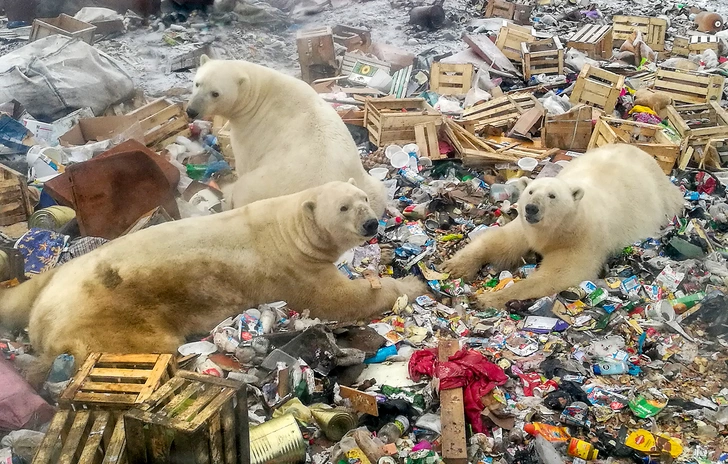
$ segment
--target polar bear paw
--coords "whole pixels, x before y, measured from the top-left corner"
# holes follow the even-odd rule
[[[442,267],[445,272],[449,273],[451,278],[462,278],[468,281],[472,280],[476,275],[482,266],[484,264],[471,255],[460,252],[444,263],[443,263]]]
[[[501,291],[496,291],[494,292],[488,292],[477,296],[476,301],[476,305],[479,309],[483,309],[483,310],[491,308],[502,309],[505,307],[506,303],[512,299],[505,297]]]
[[[407,295],[409,301],[414,301],[415,298],[428,293],[428,288],[427,284],[415,276],[407,276],[397,280],[397,288],[400,295]]]

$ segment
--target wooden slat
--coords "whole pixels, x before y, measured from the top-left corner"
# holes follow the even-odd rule
[[[98,358],[98,363],[146,364],[150,365],[150,367],[154,365],[162,355],[156,354],[122,354],[94,353],[101,355]]]
[[[82,440],[86,434],[86,429],[90,419],[90,411],[77,411],[74,418],[70,431],[63,446],[58,462],[58,464],[78,464],[81,450],[80,445]]]
[[[141,402],[147,399],[161,384],[163,377],[174,361],[173,359],[173,355],[169,354],[159,354],[155,365],[150,374],[143,388],[139,392],[139,397],[137,402]]]
[[[117,383],[103,382],[85,381],[80,391],[89,392],[98,392],[121,393],[135,393],[138,395],[145,388],[145,384],[125,383]]]
[[[92,403],[112,405],[131,405],[135,404],[138,394],[112,393],[92,393],[81,391],[74,396],[74,402],[83,403]]]
[[[88,377],[97,380],[101,378],[145,380],[149,377],[151,371],[139,369],[108,368],[100,368],[96,367],[91,370]]]
[[[169,417],[177,413],[177,409],[181,407],[183,403],[199,391],[203,386],[203,384],[196,382],[191,382],[179,393],[174,396],[160,411]],[[183,385],[185,382],[183,381],[179,384]]]
[[[442,454],[444,461],[448,464],[464,464],[468,462],[464,411],[463,392],[462,387],[440,391],[442,439]],[[438,358],[440,362],[445,362],[459,350],[458,340],[450,339],[441,339],[439,343],[439,351]]]
[[[111,428],[111,418],[109,412],[96,412],[89,434],[77,464],[94,464],[99,461],[96,458],[104,436],[104,431]]]
[[[50,460],[56,447],[60,440],[60,436],[72,411],[60,410],[54,416],[33,460],[33,464],[50,464]]]
[[[113,432],[110,440],[106,448],[106,452],[103,460],[101,464],[126,464],[126,437],[125,433],[124,422],[122,418],[119,418]]]

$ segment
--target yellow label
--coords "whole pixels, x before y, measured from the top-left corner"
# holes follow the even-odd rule
[[[345,456],[350,459],[358,459],[361,464],[371,464],[371,463],[363,452],[360,448],[353,448],[345,453]]]

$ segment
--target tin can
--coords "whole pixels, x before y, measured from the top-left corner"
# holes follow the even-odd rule
[[[57,232],[70,221],[75,218],[76,214],[74,210],[71,208],[63,206],[52,206],[39,210],[32,214],[28,220],[28,228],[37,228]]]
[[[286,414],[250,429],[250,464],[293,464],[304,462],[306,457],[306,445],[295,417],[291,414]]]
[[[0,250],[0,282],[2,282],[10,279],[11,275],[11,271],[10,262],[8,255],[4,251]]]
[[[347,411],[336,409],[311,409],[311,414],[319,425],[328,439],[334,442],[338,442],[348,432],[356,427],[357,423],[357,418],[352,414]]]

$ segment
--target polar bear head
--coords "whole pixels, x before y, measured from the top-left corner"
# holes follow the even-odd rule
[[[518,209],[519,215],[527,226],[548,229],[558,228],[567,219],[574,216],[585,191],[580,187],[571,186],[559,178],[544,178],[531,181],[525,178],[521,180],[525,187],[518,200]]]
[[[192,95],[187,107],[187,115],[193,119],[217,115],[229,118],[241,107],[241,103],[246,100],[243,90],[248,87],[249,77],[242,71],[241,67],[232,65],[233,62],[224,60],[214,60],[204,55],[200,58],[200,65],[194,78]]]
[[[314,225],[315,229],[320,231],[320,236],[336,248],[340,250],[346,250],[358,245],[376,235],[379,223],[376,216],[371,207],[366,193],[357,187],[353,178],[347,182],[330,182],[320,187],[312,189],[315,197],[304,202],[301,206],[304,218]]]

